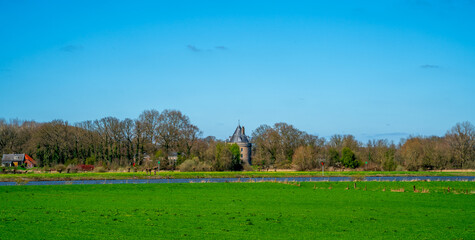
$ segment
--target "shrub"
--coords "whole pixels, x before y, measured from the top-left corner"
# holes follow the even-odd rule
[[[99,166],[94,168],[94,172],[98,172],[102,173],[103,172],[107,172],[106,168],[102,167],[103,166]]]
[[[77,169],[79,170],[86,171],[90,171],[94,170],[94,165],[87,165],[81,164],[83,165],[77,165]]]
[[[178,167],[181,172],[202,171],[211,171],[211,166],[204,162],[200,162],[198,158],[195,158],[186,160]]]
[[[406,170],[403,166],[399,165],[398,164],[395,170],[396,171],[405,171]]]
[[[67,164],[69,168],[69,165],[76,165],[80,163],[81,162],[78,158],[74,158],[74,159],[67,160],[65,163],[66,166]]]
[[[338,151],[336,149],[332,148],[330,148],[328,152],[328,155],[329,165],[332,166],[338,163],[340,159],[340,155]]]
[[[317,167],[316,154],[315,149],[311,146],[301,146],[296,149],[296,150],[293,156],[293,158],[294,168],[298,171],[302,171],[315,169]]]
[[[56,169],[59,173],[64,172],[65,169],[66,171],[66,166],[62,164],[59,164],[55,166],[54,169]]]
[[[71,164],[67,166],[67,170],[69,170],[69,173],[77,173],[78,171],[78,167],[74,165]]]
[[[255,171],[255,169],[253,168],[254,167],[246,163],[244,163],[243,166],[243,170],[246,171]]]
[[[287,169],[291,169],[292,167],[292,161],[288,160],[284,160],[286,161],[282,161],[272,166],[272,168]]]
[[[112,161],[108,166],[109,171],[110,170],[114,170],[114,171],[119,169],[120,168],[120,164],[119,161],[115,160],[116,161]]]
[[[466,165],[464,165],[465,168],[470,169],[475,169],[475,161],[470,161],[472,162],[467,162]]]
[[[396,163],[392,160],[388,159],[383,162],[383,166],[382,166],[384,171],[394,171],[396,168]]]
[[[186,160],[180,165],[179,165],[178,169],[182,172],[188,172],[193,171],[197,164],[195,161],[190,159],[191,160]]]
[[[216,171],[221,171],[230,170],[231,168],[232,157],[233,157],[231,152],[228,147],[227,144],[223,143],[217,143],[215,147],[213,162],[213,169]]]
[[[86,158],[85,165],[94,165],[96,163],[96,159],[95,155],[91,155],[93,156]]]
[[[387,151],[386,151],[384,159],[382,166],[383,170],[388,171],[393,171],[396,169],[395,154],[395,149],[391,149]]]
[[[357,168],[359,165],[360,167],[360,162],[356,160],[356,156],[355,155],[351,149],[347,147],[346,147],[342,149],[342,156],[341,161],[344,166],[350,168]]]

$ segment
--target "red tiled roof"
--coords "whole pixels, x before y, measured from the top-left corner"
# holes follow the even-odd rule
[[[35,160],[31,157],[29,155],[25,154],[25,160],[29,160],[32,164],[36,165],[37,164]]]

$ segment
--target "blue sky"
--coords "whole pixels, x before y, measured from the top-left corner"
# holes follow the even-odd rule
[[[397,141],[408,135],[442,135],[457,122],[475,120],[475,0],[341,1],[168,1],[52,1],[0,0],[0,118],[45,121],[63,119],[72,123],[109,116],[136,118],[144,109],[177,109],[184,113],[207,135],[225,138],[232,134],[239,119],[249,133],[261,124],[288,123],[306,132],[325,137],[335,134],[352,134],[364,142],[372,138],[386,138]]]

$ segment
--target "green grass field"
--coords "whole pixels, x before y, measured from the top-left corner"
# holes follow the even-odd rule
[[[352,182],[314,182],[296,184],[270,183],[213,183],[157,184],[91,185],[30,186],[0,186],[0,239],[475,239],[475,182],[357,182],[355,190]],[[414,184],[419,191],[428,189],[430,193],[416,193],[412,192]],[[391,189],[402,189],[407,192],[392,192]]]
[[[223,178],[276,177],[321,177],[322,173],[318,171],[281,171],[275,172],[271,171],[267,172],[250,171],[236,172],[177,172],[163,171],[154,175],[148,175],[144,172],[112,172],[98,173],[94,172],[76,173],[39,173],[17,174],[0,174],[0,181],[15,181],[19,179],[26,179],[31,181],[54,180],[78,180],[101,179],[125,179],[138,178],[142,179],[149,178]],[[390,171],[386,172],[382,171],[349,171],[341,172],[338,171],[334,172],[325,172],[325,176],[471,176],[475,175],[475,172],[432,172]]]

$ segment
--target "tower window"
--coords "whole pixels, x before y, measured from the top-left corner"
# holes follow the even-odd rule
[[[241,159],[243,156],[243,154],[241,154]]]
[[[241,153],[243,150],[243,148],[241,148]]]

